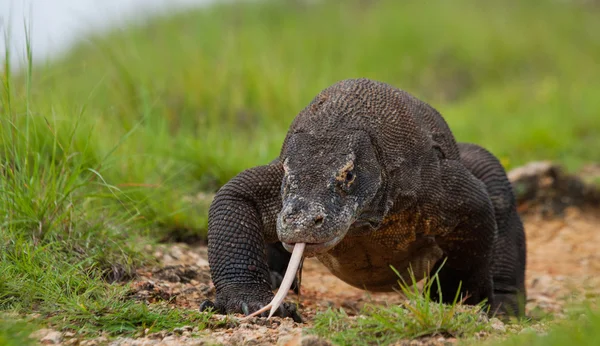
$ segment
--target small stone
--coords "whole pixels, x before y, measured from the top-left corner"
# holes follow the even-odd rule
[[[277,346],[296,346],[300,345],[301,340],[302,336],[301,333],[291,334],[280,336],[277,342]]]
[[[492,329],[499,332],[506,332],[506,328],[503,322],[497,318],[494,318],[490,319],[491,324],[490,324]]]
[[[329,346],[332,344],[331,343],[314,335],[307,335],[302,337],[301,342],[301,346]]]
[[[83,340],[80,344],[80,346],[97,346],[98,344],[99,343],[95,340]]]
[[[534,329],[530,327],[525,327],[527,328],[523,328],[519,333],[520,334],[534,334],[536,333],[535,329]]]
[[[52,331],[48,333],[39,341],[43,344],[49,345],[62,343],[61,342],[63,337],[61,333],[57,331]]]
[[[170,255],[175,259],[179,259],[183,257],[183,252],[180,247],[175,246],[171,248],[171,250]]]
[[[158,346],[175,346],[180,344],[179,340],[174,336],[171,335],[164,338],[161,342],[156,345]]]
[[[247,337],[246,337],[244,341],[244,345],[258,345],[261,337],[260,335],[251,335]]]
[[[75,338],[70,338],[72,339],[69,339],[64,342],[63,341],[63,345],[68,346],[72,346],[79,345],[79,340]]]
[[[198,258],[195,264],[200,267],[207,267],[209,266],[209,262],[206,259],[202,258]]]
[[[175,259],[169,254],[165,254],[163,257],[163,260],[166,265],[172,265],[177,263]]]
[[[204,340],[191,340],[188,342],[188,346],[203,346],[207,344]]]
[[[62,335],[66,338],[71,338],[75,336],[76,334],[76,333],[68,331],[69,332],[66,332]]]
[[[283,334],[282,335],[291,333],[292,332],[291,328],[288,327],[284,325],[282,325],[278,330],[279,334]]]
[[[159,341],[157,340],[149,340],[147,339],[142,342],[140,346],[153,346],[159,343]]]
[[[30,337],[34,339],[38,340],[42,338],[47,334],[53,330],[50,329],[38,329],[30,334]]]

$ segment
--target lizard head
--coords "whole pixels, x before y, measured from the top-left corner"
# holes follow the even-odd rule
[[[312,256],[328,251],[343,239],[352,225],[372,222],[371,205],[378,202],[377,196],[380,192],[382,183],[382,169],[378,161],[375,149],[366,132],[356,130],[343,133],[337,133],[333,136],[314,135],[307,133],[297,133],[289,135],[282,149],[281,158],[285,172],[282,184],[282,208],[277,219],[277,232],[279,239],[287,250],[291,251],[295,243],[306,243],[305,255]]]

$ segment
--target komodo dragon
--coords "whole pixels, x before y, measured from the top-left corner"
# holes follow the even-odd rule
[[[446,122],[435,109],[411,95],[387,84],[367,79],[342,80],[320,92],[294,120],[284,141],[279,157],[269,164],[245,170],[231,180],[218,191],[210,207],[208,233],[208,257],[212,279],[216,288],[216,301],[203,301],[201,310],[212,308],[221,313],[243,313],[248,315],[267,305],[273,297],[273,283],[280,278],[291,254],[281,251],[282,245],[290,253],[296,244],[303,244],[305,257],[315,256],[336,276],[350,285],[375,292],[394,290],[400,277],[389,266],[394,267],[406,282],[410,282],[410,268],[418,281],[439,269],[440,293],[434,284],[430,298],[446,302],[453,301],[459,287],[467,304],[477,304],[486,299],[490,311],[521,316],[524,312],[526,247],[523,226],[517,211],[511,186],[499,161],[489,152],[475,144],[457,143]],[[302,321],[293,304],[283,303],[274,314]]]

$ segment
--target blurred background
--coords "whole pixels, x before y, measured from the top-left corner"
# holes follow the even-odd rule
[[[277,156],[290,121],[321,90],[341,79],[366,77],[386,82],[409,92],[440,110],[459,141],[475,142],[494,152],[508,169],[533,160],[554,160],[575,172],[587,163],[600,161],[600,8],[595,1],[561,0],[503,1],[285,0],[274,1],[132,0],[24,1],[0,0],[3,26],[6,31],[3,72],[14,76],[9,93],[14,125],[37,124],[31,146],[36,146],[41,159],[52,160],[56,150],[80,154],[84,164],[98,170],[103,182],[125,194],[120,202],[134,207],[137,213],[175,239],[204,234],[211,194],[244,168],[267,163]],[[30,66],[27,52],[28,40],[32,49]],[[24,17],[30,29],[29,38],[24,29]]]
[[[8,42],[1,42],[0,50],[3,61],[8,47],[12,53],[10,61],[13,67],[20,67],[25,61],[25,52],[27,41],[24,25],[28,26],[32,39],[31,44],[36,60],[56,59],[59,55],[70,48],[74,43],[84,40],[88,34],[110,29],[122,25],[127,25],[136,21],[143,21],[156,14],[164,14],[175,11],[195,7],[212,2],[211,0],[107,0],[103,1],[89,0],[0,0],[0,25],[10,36]],[[8,37],[4,36],[0,40],[4,41]]]

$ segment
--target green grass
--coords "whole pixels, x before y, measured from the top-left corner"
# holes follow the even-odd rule
[[[585,305],[574,310],[566,320],[559,320],[553,322],[546,332],[542,333],[536,332],[534,328],[525,328],[517,335],[506,334],[501,339],[492,341],[487,344],[494,346],[531,345],[547,345],[551,346],[568,345],[598,345],[600,341],[600,311],[588,304]]]
[[[166,236],[177,230],[184,236],[205,234],[207,203],[185,197],[215,190],[241,170],[271,161],[277,154],[291,120],[322,89],[344,78],[369,77],[403,88],[440,109],[459,140],[480,143],[499,156],[508,169],[529,160],[554,159],[575,170],[587,162],[600,160],[599,140],[600,70],[594,57],[600,56],[600,45],[593,33],[600,31],[596,8],[550,0],[494,2],[467,1],[320,1],[309,4],[293,1],[244,2],[235,6],[223,4],[153,20],[92,37],[55,62],[37,66],[33,76],[31,109],[34,115],[54,113],[58,122],[71,123],[85,105],[81,124],[94,129],[87,138],[73,141],[74,146],[91,145],[87,159],[97,162],[126,134],[135,127],[135,132],[113,154],[102,173],[111,184],[130,190],[135,187],[134,199],[149,220],[163,227]]]
[[[147,328],[154,330],[168,329],[188,324],[206,325],[211,315],[195,312],[171,310],[126,299],[128,287],[118,283],[133,277],[136,268],[153,260],[143,253],[144,246],[155,242],[148,235],[148,225],[131,197],[135,191],[126,192],[106,182],[103,173],[109,160],[110,149],[102,158],[95,157],[92,141],[88,139],[92,130],[85,124],[83,111],[74,114],[70,122],[60,121],[57,112],[35,113],[31,106],[33,102],[29,87],[19,96],[14,89],[10,75],[7,71],[1,81],[0,102],[0,230],[0,312],[10,312],[15,316],[27,317],[34,314],[59,329],[71,328],[81,334],[103,331],[114,334],[129,334]],[[12,323],[2,321],[0,340],[19,336],[20,322]],[[31,65],[26,72],[26,79],[30,81],[31,71]],[[113,150],[121,143],[115,142]]]
[[[34,340],[28,337],[34,330],[34,326],[24,321],[16,320],[16,321],[9,317],[0,315],[0,345],[7,346],[25,346],[34,345]]]
[[[583,317],[577,320],[571,321],[552,330],[547,335],[539,336],[532,332],[524,333],[520,335],[511,337],[499,344],[504,346],[515,345],[543,345],[554,346],[575,344],[578,345],[598,345],[600,342],[600,332],[598,328],[600,325],[600,315],[596,312],[581,316]]]
[[[437,285],[438,292],[441,292],[439,277],[436,272],[432,277],[424,282],[422,289],[418,288],[415,278],[412,274],[408,285],[402,278],[399,282],[401,292],[406,299],[401,305],[391,305],[387,306],[370,304],[366,304],[361,310],[357,317],[349,317],[343,309],[335,310],[329,308],[326,312],[316,314],[313,328],[308,331],[329,339],[339,345],[388,345],[399,341],[425,337],[473,337],[480,332],[492,332],[483,304],[476,306],[468,306],[460,304],[458,292],[451,304],[436,303],[429,297],[433,285]]]
[[[384,81],[408,91],[442,111],[459,141],[476,142],[492,150],[509,169],[530,160],[553,159],[574,171],[586,163],[600,161],[600,117],[600,73],[596,57],[600,56],[598,9],[590,6],[551,0],[484,2],[473,0],[441,1],[323,1],[316,2],[286,1],[245,2],[234,6],[223,4],[166,17],[96,35],[52,63],[31,62],[14,77],[8,65],[1,69],[0,107],[0,310],[25,316],[34,313],[55,326],[90,334],[101,330],[116,334],[131,334],[144,328],[167,329],[184,324],[207,324],[208,316],[127,301],[121,281],[131,278],[135,268],[152,261],[144,247],[157,241],[205,237],[210,194],[241,170],[271,161],[277,154],[291,120],[322,89],[344,78],[366,77]],[[332,310],[318,318],[319,328],[334,328],[339,342],[382,335],[389,339],[439,333],[469,335],[478,330],[475,312],[453,310],[453,306],[424,305],[427,301],[415,296],[412,305],[364,309],[364,319],[352,319]],[[20,332],[22,324],[0,321],[0,342]],[[592,339],[594,332],[583,325],[580,334]],[[401,329],[391,322],[396,316],[403,324]],[[596,315],[590,315],[590,325],[598,325]]]

